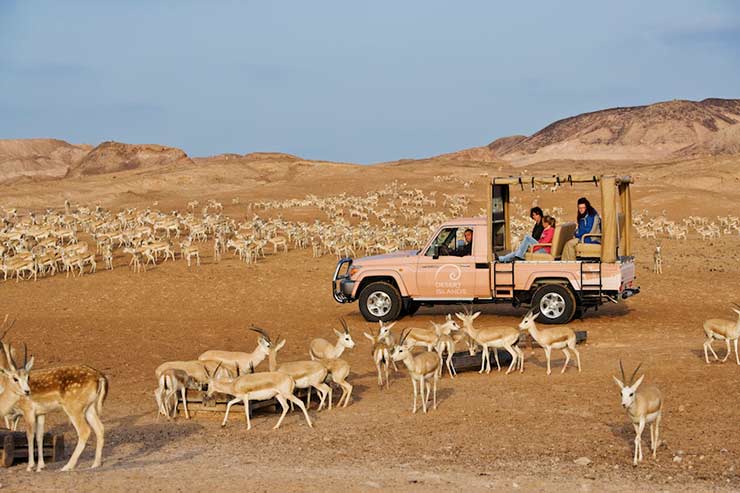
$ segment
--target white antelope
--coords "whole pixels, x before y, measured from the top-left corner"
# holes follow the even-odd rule
[[[336,406],[346,407],[350,400],[353,389],[353,386],[345,379],[349,376],[350,370],[350,366],[348,362],[339,358],[334,359],[323,359],[319,361],[327,368],[329,374],[328,378],[342,388],[342,394]]]
[[[364,331],[363,335],[370,340],[373,344],[371,351],[372,358],[377,371],[378,384],[382,389],[383,383],[383,374],[385,374],[385,380],[386,388],[389,388],[389,365],[391,360],[390,355],[392,347],[387,343],[379,328],[378,334],[373,334],[371,329],[370,333]],[[381,328],[383,327],[382,321],[381,323]]]
[[[633,465],[637,465],[638,461],[642,461],[643,457],[641,442],[641,436],[646,424],[650,424],[652,458],[656,458],[657,450],[660,444],[659,433],[660,424],[662,417],[662,397],[658,388],[654,385],[641,386],[644,376],[643,374],[635,383],[633,380],[639,369],[640,365],[635,369],[628,383],[625,377],[623,366],[620,360],[621,381],[616,377],[612,377],[621,390],[621,402],[634,427],[635,432]]]
[[[469,313],[466,308],[466,313],[456,313],[456,315],[463,323],[463,329],[468,336],[476,343],[482,347],[481,368],[478,373],[490,373],[491,369],[490,358],[490,348],[496,351],[500,348],[506,350],[511,356],[511,362],[506,373],[509,373],[516,368],[522,373],[524,370],[524,353],[517,345],[521,333],[516,328],[503,326],[478,329],[474,327],[473,322],[482,312]],[[500,372],[500,366],[497,353],[494,354],[497,365]],[[548,357],[548,369],[549,367],[549,355]]]
[[[534,320],[540,315],[531,309],[524,317],[519,326],[519,330],[527,330],[533,339],[544,349],[547,362],[547,374],[551,375],[551,353],[552,349],[561,349],[565,356],[565,361],[561,373],[564,373],[570,360],[570,356],[569,349],[575,353],[579,372],[581,372],[580,354],[576,346],[576,334],[570,327],[564,326],[558,326],[545,329],[538,329]]]
[[[269,335],[266,331],[255,326],[251,326],[250,330],[257,332],[259,335],[256,347],[252,353],[215,350],[210,350],[203,353],[197,358],[201,361],[221,361],[224,365],[236,367],[239,373],[249,373],[251,368],[255,368],[269,356],[272,345]]]
[[[328,374],[328,370],[322,362],[313,360],[305,361],[296,361],[277,364],[277,353],[285,346],[285,340],[279,341],[279,335],[276,343],[271,346],[268,362],[270,372],[280,372],[288,375],[295,381],[295,388],[303,389],[307,389],[307,406],[310,406],[312,388],[315,388],[320,397],[319,412],[323,407],[327,399],[327,395],[329,399],[328,406],[331,410],[332,400],[332,389],[324,382]]]
[[[737,364],[740,365],[740,356],[738,356],[738,340],[740,337],[740,305],[733,303],[736,308],[731,308],[738,316],[738,320],[734,321],[722,319],[708,319],[703,324],[703,328],[707,338],[703,344],[706,364],[709,364],[708,349],[713,355],[716,360],[720,360],[712,347],[713,340],[725,340],[727,351],[725,357],[720,361],[725,362],[731,354],[731,348],[730,343],[733,342],[735,351]]]
[[[437,408],[436,396],[437,392],[439,358],[434,352],[426,351],[416,355],[411,354],[411,347],[406,345],[405,341],[408,331],[405,331],[402,335],[398,345],[395,346],[390,357],[396,361],[401,361],[406,365],[412,382],[414,397],[412,413],[416,413],[417,409],[417,392],[421,394],[423,412],[427,413],[427,403],[430,391],[428,380],[432,379],[433,395],[433,409]],[[419,390],[417,391],[417,381],[419,384]]]
[[[97,469],[102,463],[102,452],[104,444],[104,428],[100,418],[103,403],[108,391],[108,380],[101,372],[84,365],[59,367],[39,370],[29,373],[33,364],[33,358],[26,360],[26,351],[24,351],[24,363],[20,370],[13,360],[9,346],[2,342],[6,358],[11,364],[11,370],[0,370],[4,374],[18,384],[25,377],[26,388],[20,385],[11,385],[0,394],[0,414],[5,416],[13,412],[14,408],[20,410],[26,423],[28,447],[28,463],[27,470],[32,470],[35,464],[34,455],[34,437],[37,441],[38,455],[38,464],[35,470],[40,471],[45,467],[43,455],[43,441],[45,418],[48,413],[61,408],[69,418],[78,434],[78,442],[69,460],[62,470],[66,471],[74,469],[90,435],[90,427],[95,432],[96,438],[95,458],[92,467]]]
[[[199,389],[200,387],[196,381],[183,370],[171,368],[163,371],[159,376],[158,383],[158,387],[155,391],[155,397],[159,410],[159,414],[164,415],[169,419],[176,416],[178,401],[177,393],[180,392],[186,419],[190,419],[187,407],[187,401],[186,397],[187,389]],[[174,403],[170,408],[170,403],[174,397]]]
[[[278,429],[288,410],[287,400],[299,407],[302,411],[309,427],[313,427],[305,406],[302,401],[294,396],[295,383],[293,379],[286,374],[278,372],[262,372],[245,374],[233,379],[217,378],[211,374],[208,381],[208,397],[217,391],[235,397],[227,403],[226,413],[222,422],[222,427],[226,425],[231,405],[243,401],[247,424],[247,430],[251,429],[251,425],[249,405],[249,400],[267,400],[276,397],[282,408],[282,414],[273,429]]]
[[[417,346],[424,347],[429,351],[433,351],[438,339],[438,331],[443,334],[448,335],[453,331],[458,331],[460,328],[456,321],[453,320],[451,314],[446,315],[445,322],[437,326],[432,322],[432,327],[422,328],[413,328],[409,329],[406,339],[406,343],[409,347],[413,347]]]
[[[180,247],[181,259],[185,258],[187,262],[187,266],[191,268],[191,258],[195,258],[197,266],[200,266],[200,259],[199,250],[197,246],[193,246],[190,242],[181,242]]]
[[[654,253],[653,257],[654,263],[653,268],[653,272],[657,274],[663,274],[662,267],[662,260],[661,245],[657,243]]]
[[[344,319],[339,318],[344,330],[343,332],[333,329],[338,338],[337,342],[333,344],[322,338],[315,338],[310,342],[309,355],[312,360],[325,359],[335,359],[341,356],[345,349],[350,349],[354,347],[355,343],[350,334],[348,325]]]

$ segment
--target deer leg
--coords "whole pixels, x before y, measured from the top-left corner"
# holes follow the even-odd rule
[[[425,378],[422,376],[419,383],[420,387],[420,392],[422,400],[422,405],[423,413],[427,414],[427,405],[426,407],[428,394],[427,392],[425,383]]]
[[[345,393],[344,396],[344,403],[342,407],[346,407],[348,404],[353,390],[353,386],[344,380],[341,384],[343,387]],[[387,372],[387,367],[386,370]]]
[[[189,420],[190,418],[187,407],[187,400],[186,398],[187,394],[187,390],[184,386],[181,389],[181,396],[184,409],[186,418],[187,419]]]
[[[309,427],[313,427],[312,423],[307,412],[307,410],[302,401],[291,394],[286,394],[284,397],[293,402],[300,408],[304,415],[307,423]]]
[[[433,407],[436,411],[437,407],[437,388],[438,380],[436,377],[433,382]]]
[[[734,346],[736,357],[736,361],[739,366],[740,364],[740,357],[738,354],[738,338],[734,339]]]
[[[644,429],[645,423],[644,418],[641,418],[639,424],[635,426],[636,435],[634,443],[635,443],[635,455],[633,461],[633,465],[637,465],[638,460],[642,461],[643,457],[641,443],[641,436]]]
[[[222,422],[222,427],[225,427],[228,419],[228,415],[230,410],[230,407],[234,404],[242,400],[241,397],[236,397],[227,403],[227,406],[224,418]],[[248,430],[249,428],[249,423],[248,424]],[[249,421],[249,417],[248,420]]]
[[[76,430],[78,435],[78,441],[72,455],[66,465],[62,469],[62,471],[69,471],[74,469],[81,454],[84,449],[90,434],[90,428],[85,419],[84,414],[82,409],[74,410],[71,412],[65,409],[69,418]]]
[[[94,463],[91,468],[98,468],[102,463],[102,453],[104,445],[104,427],[101,421],[95,404],[91,404],[88,408],[85,414],[88,423],[92,428],[95,434],[96,440],[96,446]]]
[[[481,368],[479,372],[480,373],[482,374],[484,372],[487,358],[488,350],[488,349],[484,344],[482,347],[481,359],[482,363],[481,364]]]
[[[519,367],[520,373],[524,371],[524,362],[525,356],[523,350],[517,347],[519,346],[514,346],[514,349],[518,352],[519,362]]]
[[[551,350],[550,346],[545,346],[545,353],[547,364],[547,375],[551,375],[551,363],[550,359],[551,355]]]
[[[381,363],[378,361],[376,361],[375,364],[377,372],[378,383],[379,387],[381,387],[382,389],[383,383],[382,376]]]
[[[43,453],[43,440],[44,436],[45,414],[37,416],[35,425],[36,427],[36,443],[38,454],[38,460],[36,469],[37,473],[45,468]]]
[[[417,385],[415,379],[414,380],[412,376],[413,395],[414,399],[413,400],[413,406],[412,413],[416,413],[417,407]]]
[[[655,459],[657,456],[657,450],[660,445],[659,433],[661,418],[662,420],[662,414],[660,411],[656,417],[655,424],[655,442],[653,452],[653,458]]]
[[[575,353],[576,357],[577,364],[579,373],[581,372],[581,365],[580,358],[580,354],[578,350],[575,346],[575,344],[574,342],[573,347],[569,348]]]
[[[731,353],[730,339],[725,339],[726,345],[726,349],[727,351],[725,356],[722,360],[723,364],[728,359]]]
[[[708,347],[710,351],[713,355],[715,359],[715,360],[719,360],[719,358],[714,350],[712,346],[713,339],[710,335],[710,337],[708,340]]]
[[[499,371],[501,370],[498,353],[498,348],[494,348],[494,356],[497,366],[497,371]],[[489,372],[490,370],[490,358],[489,360]]]
[[[386,387],[388,390],[390,382],[389,377],[389,365],[386,360],[386,362],[384,364],[384,368],[386,384]]]
[[[28,464],[26,470],[28,471],[32,471],[35,465],[34,444],[34,440],[36,429],[36,421],[38,417],[34,415],[29,416],[23,416],[26,421],[26,431],[28,447]]]
[[[567,348],[568,347],[566,347],[562,349],[562,350],[565,356],[565,361],[563,367],[561,371],[561,374],[564,373],[570,360],[570,354]]]
[[[276,424],[273,428],[273,429],[277,429],[279,427],[283,420],[288,410],[288,406],[286,398],[283,395],[279,394],[275,396],[281,406],[282,410],[281,416]]]

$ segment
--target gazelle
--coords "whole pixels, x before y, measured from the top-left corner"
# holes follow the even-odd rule
[[[424,347],[429,351],[433,351],[438,338],[438,333],[437,326],[433,325],[432,327],[422,328],[413,328],[409,329],[406,340],[406,344],[411,347],[418,346]],[[459,325],[453,320],[451,314],[446,315],[445,322],[439,325],[439,332],[448,335],[453,331],[456,331],[460,329]]]
[[[348,326],[344,318],[339,319],[343,327],[343,332],[334,329],[334,333],[337,335],[338,339],[336,343],[332,344],[328,341],[322,338],[315,338],[310,342],[309,355],[312,360],[325,359],[335,359],[341,356],[345,349],[350,349],[354,347],[355,343],[350,334]]]
[[[662,262],[661,245],[657,243],[654,253],[653,258],[654,262],[653,267],[653,272],[657,274],[662,274]]]
[[[575,353],[579,372],[581,372],[580,354],[576,346],[576,334],[570,327],[564,326],[558,326],[545,329],[538,329],[534,320],[540,315],[531,309],[524,317],[519,326],[519,330],[527,330],[531,336],[545,351],[547,363],[547,374],[551,375],[551,353],[552,349],[561,349],[565,356],[565,361],[561,373],[564,373],[570,360],[570,356],[569,349]]]
[[[390,353],[392,351],[392,347],[385,342],[385,338],[381,336],[380,329],[377,335],[372,333],[364,332],[363,335],[370,340],[373,344],[371,351],[372,358],[377,371],[378,381],[379,388],[383,386],[383,372],[385,375],[386,388],[389,388],[389,364],[391,360]]]
[[[638,461],[642,461],[643,457],[641,442],[641,436],[646,424],[650,424],[652,458],[656,459],[657,449],[660,445],[659,432],[660,424],[662,417],[662,397],[658,388],[654,385],[641,386],[644,376],[643,374],[635,383],[634,378],[639,369],[640,365],[633,372],[628,383],[625,377],[623,366],[620,359],[621,382],[617,377],[613,377],[616,384],[621,388],[621,402],[634,427],[636,435],[634,442],[635,446],[633,464],[637,465]]]
[[[20,370],[13,360],[9,346],[2,342],[7,361],[11,362],[12,370],[1,370],[4,374],[18,375],[25,372],[30,392],[20,393],[10,387],[0,394],[0,413],[4,416],[12,412],[13,408],[18,408],[22,413],[26,423],[28,447],[28,463],[27,470],[32,470],[35,464],[34,455],[34,437],[37,441],[38,455],[37,472],[45,467],[43,455],[43,440],[45,416],[52,411],[62,409],[68,416],[78,434],[78,442],[69,460],[62,470],[66,471],[74,469],[90,434],[90,427],[96,434],[96,446],[95,457],[92,468],[98,468],[102,463],[102,453],[104,442],[104,428],[100,418],[103,403],[108,391],[108,380],[101,372],[84,365],[59,367],[29,372],[33,364],[33,357],[28,361],[24,350],[24,364]]]
[[[187,262],[187,266],[191,268],[191,259],[194,257],[196,261],[196,265],[200,267],[200,258],[199,251],[198,247],[193,245],[190,241],[185,242],[180,242],[180,248],[181,258],[185,258]]]
[[[164,415],[169,419],[176,415],[178,402],[177,392],[181,392],[181,397],[185,413],[186,419],[190,419],[187,407],[187,402],[186,395],[187,389],[197,389],[200,387],[195,379],[182,370],[178,369],[166,369],[159,376],[158,383],[158,387],[155,391],[155,396],[160,414]],[[174,397],[174,403],[170,409],[170,402]]]
[[[278,336],[275,344],[271,346],[268,361],[270,372],[280,372],[288,375],[295,381],[295,388],[303,389],[307,389],[308,394],[307,399],[307,406],[310,406],[312,388],[315,388],[320,397],[319,411],[324,407],[327,395],[329,398],[328,406],[331,410],[332,400],[332,389],[324,382],[328,374],[328,370],[324,364],[319,361],[310,360],[308,361],[297,361],[289,362],[277,365],[277,353],[285,346],[285,340],[280,341]]]
[[[230,408],[235,403],[243,401],[247,423],[247,430],[251,429],[249,405],[249,400],[267,400],[276,397],[282,408],[282,414],[273,429],[278,429],[288,410],[287,400],[299,407],[302,411],[309,427],[313,427],[305,406],[302,401],[293,395],[295,383],[291,377],[283,373],[277,372],[247,373],[233,379],[218,379],[213,375],[209,375],[207,395],[211,396],[216,392],[224,393],[235,397],[228,402],[226,412],[222,423],[222,427],[226,425]]]
[[[708,349],[713,355],[716,360],[720,360],[712,347],[713,340],[725,340],[727,351],[725,357],[720,361],[725,362],[731,354],[731,340],[734,344],[737,365],[740,365],[740,356],[738,356],[738,340],[740,337],[740,305],[733,303],[735,308],[731,308],[738,316],[738,320],[734,321],[722,319],[708,319],[703,324],[703,328],[707,338],[703,344],[706,364],[709,364]]]
[[[456,341],[451,334],[445,334],[441,328],[441,325],[432,323],[437,333],[437,340],[435,343],[434,349],[439,356],[439,376],[442,377],[443,369],[445,365],[452,379],[456,373],[452,360],[455,350]],[[443,364],[443,355],[445,352],[447,356]]]
[[[210,350],[203,353],[197,358],[201,361],[220,361],[225,365],[237,367],[240,373],[246,373],[250,372],[250,368],[256,367],[269,356],[272,343],[268,333],[264,330],[255,326],[249,328],[260,335],[255,349],[252,353],[215,350]]]
[[[342,394],[336,406],[346,407],[350,400],[353,389],[353,386],[345,379],[349,376],[350,370],[350,366],[348,362],[339,358],[334,359],[323,359],[319,361],[327,368],[329,374],[329,378],[336,383],[342,388]],[[330,399],[330,409],[331,407],[331,397]]]
[[[155,370],[155,375],[159,383],[161,377],[165,372],[173,370],[179,370],[184,372],[196,382],[199,384],[207,384],[209,374],[215,375],[216,378],[234,378],[237,374],[236,365],[229,366],[225,365],[220,361],[200,360],[194,361],[171,361],[163,363]]]
[[[516,368],[522,373],[524,370],[524,353],[517,345],[521,333],[516,328],[510,327],[488,327],[480,329],[476,329],[472,322],[479,316],[481,312],[470,313],[466,308],[466,313],[456,313],[456,315],[463,323],[463,329],[468,336],[476,343],[482,347],[481,368],[478,373],[490,373],[491,369],[490,358],[490,349],[496,350],[500,348],[505,349],[511,356],[512,360],[506,373],[509,373]],[[500,370],[499,362],[497,353],[494,353],[498,369]]]
[[[412,413],[416,413],[417,409],[417,381],[419,384],[419,392],[421,395],[423,412],[427,413],[427,404],[429,393],[428,384],[427,380],[432,379],[433,383],[433,408],[437,409],[436,395],[437,391],[439,359],[435,352],[425,351],[415,356],[411,352],[411,347],[405,344],[406,337],[408,334],[408,329],[402,335],[398,345],[395,346],[390,357],[396,361],[402,361],[406,366],[412,381],[414,397]]]

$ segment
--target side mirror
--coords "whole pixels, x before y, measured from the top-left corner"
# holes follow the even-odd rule
[[[430,249],[431,255],[433,259],[438,259],[439,257],[439,245],[435,244],[433,245],[432,245]]]

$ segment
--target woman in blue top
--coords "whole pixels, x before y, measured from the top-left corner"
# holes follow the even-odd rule
[[[582,197],[577,200],[578,212],[578,216],[577,227],[574,238],[564,244],[561,260],[576,260],[576,246],[579,242],[586,243],[600,243],[600,237],[582,237],[587,234],[595,234],[600,233],[600,218],[597,211],[591,205],[587,198]]]

